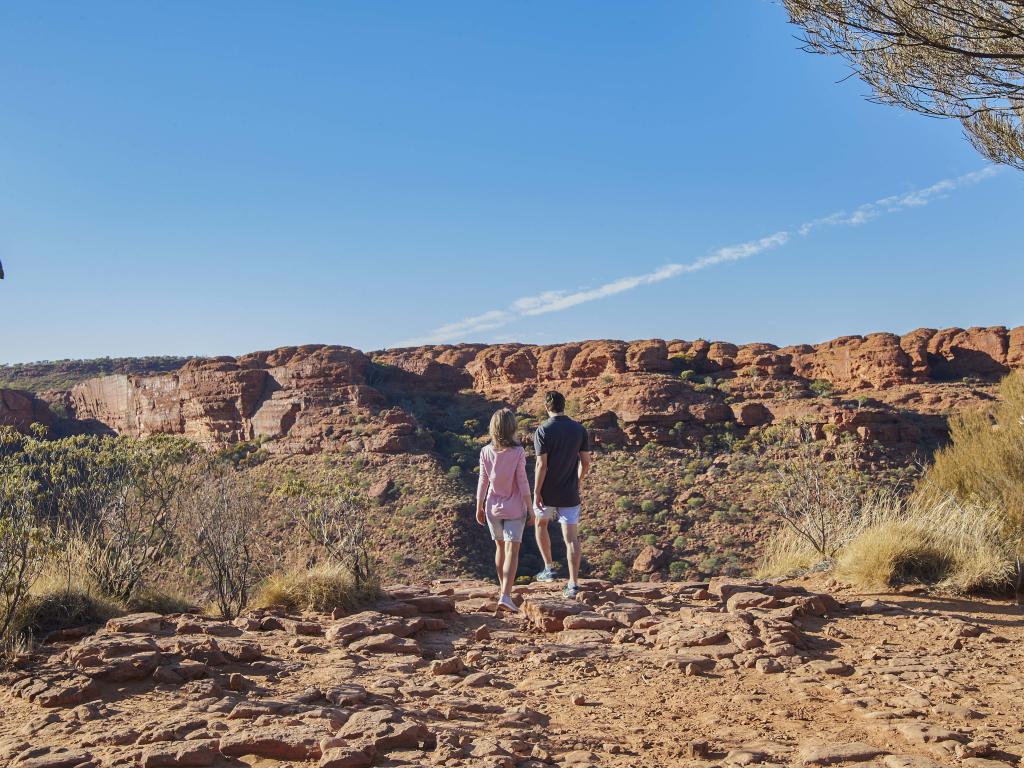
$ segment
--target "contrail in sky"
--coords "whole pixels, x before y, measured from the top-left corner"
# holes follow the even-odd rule
[[[492,310],[435,328],[422,337],[403,342],[400,346],[414,346],[426,344],[440,344],[465,340],[471,335],[505,326],[520,318],[558,312],[580,305],[725,263],[743,260],[764,252],[785,246],[793,236],[789,230],[781,230],[765,237],[720,248],[708,255],[687,263],[670,263],[647,273],[622,277],[595,287],[570,290],[552,290],[514,300],[507,308]],[[976,184],[997,174],[1000,169],[991,165],[960,176],[941,180],[925,188],[886,197],[859,206],[851,210],[843,210],[803,223],[794,229],[803,238],[818,229],[837,226],[859,226],[882,216],[926,205],[958,189]]]

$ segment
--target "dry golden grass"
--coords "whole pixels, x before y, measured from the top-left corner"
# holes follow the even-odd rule
[[[334,611],[350,612],[378,598],[381,594],[376,581],[358,586],[349,570],[335,564],[322,564],[307,570],[280,572],[271,575],[262,585],[254,602],[257,607],[282,606],[294,611],[308,610],[323,613]]]
[[[199,609],[195,601],[176,592],[162,592],[150,587],[144,589],[130,600],[126,608],[133,612],[153,612],[161,614],[186,613],[198,613]]]
[[[805,515],[801,525],[794,525],[787,521],[771,536],[765,545],[757,571],[758,576],[764,578],[792,576],[818,565],[840,559],[844,550],[869,527],[883,521],[894,519],[902,503],[895,489],[885,489],[872,493],[864,493],[848,504],[823,506],[811,514]],[[826,557],[819,543],[824,540],[831,542],[830,551],[835,553],[834,559]],[[806,536],[807,528],[814,528],[816,535]]]
[[[957,415],[950,422],[951,445],[937,452],[934,465],[927,471],[908,500],[891,494],[877,497],[862,505],[856,515],[840,518],[816,513],[812,521],[826,532],[831,542],[841,542],[836,555],[836,575],[864,588],[884,588],[906,582],[925,582],[953,592],[1004,591],[1020,584],[1024,551],[1024,371],[1009,375],[1000,385],[1000,400],[990,408]],[[763,575],[785,575],[808,567],[821,558],[807,537],[801,538],[791,526],[778,532],[766,547],[760,570]]]
[[[1004,543],[1018,554],[1024,551],[1024,372],[1015,372],[1004,379],[1000,386],[999,399],[990,409],[967,412],[951,419],[950,426],[951,445],[937,452],[934,463],[918,487],[917,496],[927,502],[950,494],[964,503],[988,506],[998,513],[997,528]]]
[[[34,583],[16,619],[15,633],[28,648],[32,641],[59,629],[89,625],[102,624],[111,618],[132,612],[149,611],[164,614],[194,611],[194,602],[175,594],[159,592],[151,588],[144,590],[127,604],[105,595],[88,578],[78,577],[72,582],[61,569],[50,565]]]
[[[974,504],[965,504],[950,495],[942,498],[913,498],[896,506],[875,510],[874,519],[844,547],[837,560],[836,575],[863,588],[883,588],[909,582],[931,583],[954,592],[967,592],[981,590],[1005,590],[1011,583],[1014,570],[1014,553],[1000,534],[1000,515],[994,509]]]
[[[793,576],[814,566],[822,560],[821,556],[807,541],[788,526],[777,530],[766,543],[757,570],[757,577],[767,578]]]
[[[34,584],[16,619],[16,632],[22,639],[38,638],[59,629],[100,623],[126,612],[124,606],[102,595],[89,585],[71,584],[64,578],[51,571],[45,571]]]

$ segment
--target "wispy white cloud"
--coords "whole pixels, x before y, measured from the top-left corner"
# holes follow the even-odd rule
[[[823,217],[802,224],[798,229],[799,234],[804,236],[821,227],[838,226],[857,226],[868,222],[885,214],[897,213],[908,208],[922,207],[934,200],[943,198],[949,193],[960,188],[973,185],[997,174],[999,170],[998,166],[991,165],[955,178],[944,179],[924,188],[882,198],[873,202],[861,205],[849,211],[838,211]]]
[[[507,310],[495,310],[439,327],[422,337],[403,342],[402,346],[426,344],[439,344],[468,338],[477,333],[502,327],[521,317],[541,315],[565,310],[574,306],[632,290],[638,287],[658,283],[685,273],[695,272],[713,265],[748,258],[769,249],[783,246],[789,240],[789,233],[783,231],[756,240],[720,248],[709,255],[689,263],[671,263],[645,274],[625,277],[593,288],[571,291],[545,291],[539,294],[515,299]]]
[[[401,344],[401,346],[411,346],[425,344],[436,344],[458,339],[467,338],[473,334],[502,327],[515,319],[516,315],[503,310],[492,310],[476,316],[471,317],[436,328],[424,337],[410,340]]]
[[[788,229],[761,238],[722,247],[705,256],[688,263],[670,263],[647,273],[623,277],[596,287],[571,290],[549,290],[516,299],[505,309],[493,310],[436,328],[422,337],[406,341],[402,345],[441,344],[469,339],[479,333],[506,326],[520,318],[559,312],[580,305],[725,263],[746,259],[766,251],[782,247],[792,238]],[[882,216],[925,205],[960,188],[973,185],[998,173],[996,165],[987,167],[958,177],[942,180],[924,188],[882,198],[847,211],[840,211],[801,224],[795,230],[804,237],[821,228],[835,226],[857,226]]]

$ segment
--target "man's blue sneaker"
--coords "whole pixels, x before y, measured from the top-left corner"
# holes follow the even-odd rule
[[[543,570],[536,575],[536,580],[540,582],[551,582],[555,580],[556,576],[556,571],[554,566],[546,566]]]
[[[571,583],[567,583],[567,584],[563,591],[563,596],[568,599],[575,599],[579,593],[579,585]]]

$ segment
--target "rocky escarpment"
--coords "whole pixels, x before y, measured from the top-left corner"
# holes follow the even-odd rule
[[[39,424],[48,427],[54,423],[55,417],[47,403],[27,392],[7,389],[0,389],[0,426],[9,426],[24,430],[29,429],[32,424]]]
[[[771,345],[679,340],[593,341],[545,346],[516,345],[449,345],[387,350],[367,354],[348,347],[315,345],[283,348],[234,358],[192,359],[176,371],[155,375],[116,375],[93,378],[74,387],[64,400],[79,427],[134,435],[179,434],[216,445],[257,439],[275,453],[362,450],[395,453],[431,449],[436,431],[482,432],[481,420],[501,403],[532,415],[540,413],[542,392],[557,387],[568,397],[571,412],[589,423],[599,441],[614,444],[689,444],[724,429],[743,431],[776,422],[795,423],[815,436],[836,439],[847,432],[864,441],[911,448],[941,438],[943,414],[990,397],[990,384],[1009,371],[1024,366],[1024,326],[940,330],[922,329],[900,336],[886,333],[845,337],[820,344],[778,348]]]

